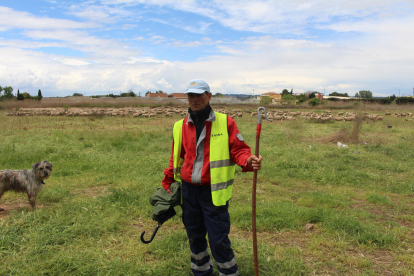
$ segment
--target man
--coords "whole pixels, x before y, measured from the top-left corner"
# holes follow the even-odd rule
[[[191,255],[191,268],[194,276],[213,275],[213,263],[208,252],[206,234],[208,234],[210,249],[217,264],[220,275],[240,275],[228,235],[230,231],[230,217],[228,211],[229,201],[232,191],[235,168],[236,164],[242,167],[242,172],[257,170],[261,168],[262,156],[258,158],[251,154],[251,149],[244,141],[234,120],[229,116],[213,111],[209,103],[212,97],[209,86],[205,81],[198,79],[190,81],[184,94],[188,95],[189,109],[189,116],[175,123],[173,131],[173,140],[172,153],[168,169],[164,171],[165,176],[162,182],[163,188],[171,194],[170,185],[175,181],[180,181],[182,185],[182,200],[183,220],[190,243]]]

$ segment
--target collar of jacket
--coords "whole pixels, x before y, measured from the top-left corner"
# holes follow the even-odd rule
[[[194,124],[195,124],[193,120],[193,116],[199,116],[202,118],[208,118],[204,120],[207,121],[214,122],[216,118],[215,114],[213,110],[209,104],[208,104],[205,109],[198,114],[193,113],[190,107],[188,110],[189,115],[188,117],[187,124],[190,122]],[[204,124],[204,121],[203,122]]]

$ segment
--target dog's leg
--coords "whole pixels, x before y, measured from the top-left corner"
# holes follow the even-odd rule
[[[37,194],[29,193],[28,194],[29,202],[31,206],[33,209],[34,211],[36,208],[36,200]]]
[[[3,195],[5,191],[4,192],[3,188],[0,188],[0,200]],[[5,211],[5,209],[1,208],[0,207],[0,211]],[[2,185],[1,183],[0,185]]]

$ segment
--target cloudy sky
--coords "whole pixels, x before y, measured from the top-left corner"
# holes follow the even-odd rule
[[[310,91],[347,93],[352,96],[360,90],[371,90],[375,96],[402,95],[412,95],[414,84],[414,0],[291,0],[287,1],[265,0],[94,0],[88,1],[66,0],[0,0],[0,86],[12,86],[14,91],[27,92],[35,96],[39,88],[46,97],[71,95],[76,92],[88,95],[118,94],[132,89],[135,93],[160,90],[170,93],[183,91],[189,80],[200,77],[210,84],[212,92],[228,93],[259,94],[267,92],[280,92],[285,88],[298,93]]]

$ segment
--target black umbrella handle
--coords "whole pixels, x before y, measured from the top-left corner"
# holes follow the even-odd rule
[[[147,242],[144,238],[145,231],[142,232],[141,237],[141,241],[146,244],[147,244],[151,243],[155,236],[158,230],[161,225],[159,224],[158,223],[151,237]]]

